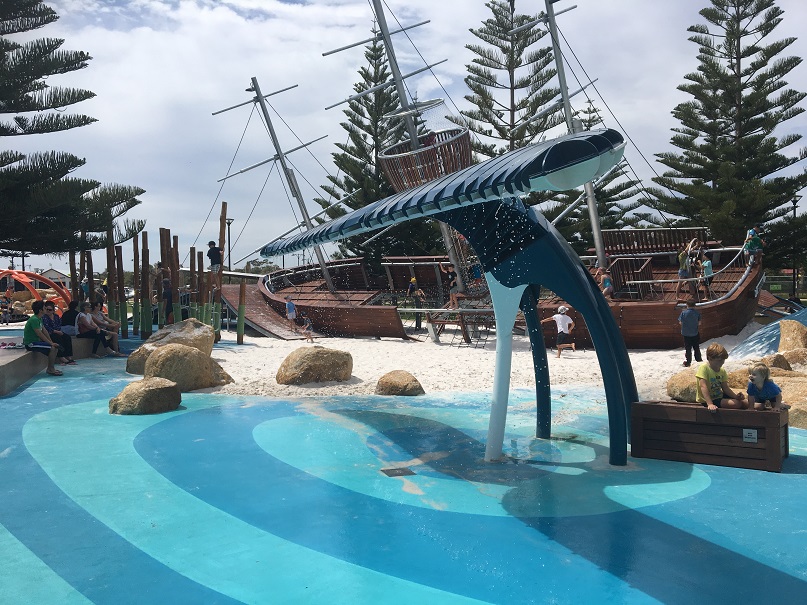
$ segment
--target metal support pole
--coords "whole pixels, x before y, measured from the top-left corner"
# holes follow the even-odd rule
[[[395,84],[402,110],[406,111],[410,109],[407,93],[394,51],[384,12],[380,0],[373,0],[373,6],[383,39],[388,60]],[[460,291],[464,291],[465,287],[459,262],[448,227],[445,223],[439,222],[441,232],[449,259],[457,271],[457,284]],[[419,147],[416,127],[413,115],[409,113],[404,117],[412,151],[416,151]]]
[[[232,271],[231,260],[231,225],[234,220],[233,218],[226,218],[227,230],[228,260],[228,271]]]
[[[555,16],[553,5],[557,0],[545,0],[547,23],[551,38],[562,99],[566,124],[570,133],[582,132],[582,122],[573,119],[563,60],[558,38]],[[593,183],[587,182],[584,186],[597,258],[600,267],[607,268],[607,264]]]
[[[308,230],[314,228],[312,223],[303,199],[295,176],[292,170],[288,168],[285,156],[279,142],[270,117],[265,99],[262,94],[256,77],[251,78],[253,91],[260,106],[275,149],[284,174],[289,184],[289,187],[298,204]],[[320,246],[315,246],[314,249],[327,286],[331,293],[335,293],[335,288],[327,268],[324,255]]]

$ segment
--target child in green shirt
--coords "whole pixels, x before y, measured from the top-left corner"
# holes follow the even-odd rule
[[[707,349],[706,353],[707,361],[700,366],[696,373],[696,401],[706,407],[711,412],[715,412],[719,407],[726,408],[744,409],[748,406],[743,392],[735,393],[728,385],[728,377],[723,365],[728,356],[726,349],[718,343],[712,343]]]

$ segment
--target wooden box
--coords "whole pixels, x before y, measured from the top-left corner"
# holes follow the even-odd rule
[[[650,458],[781,472],[782,460],[789,455],[788,412],[722,409],[712,413],[699,404],[668,402],[638,402],[631,405],[631,456],[639,458]]]

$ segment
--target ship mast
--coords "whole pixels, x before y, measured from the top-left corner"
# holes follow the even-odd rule
[[[383,40],[388,60],[404,117],[412,151],[416,151],[419,147],[416,124],[414,118],[414,112],[410,111],[411,107],[401,73],[396,58],[385,16],[380,0],[372,0],[376,17]],[[464,285],[462,277],[462,272],[448,225],[441,221],[438,221],[450,262],[454,265],[457,275],[457,281],[460,291],[464,291]]]
[[[563,59],[560,48],[553,4],[560,0],[545,0],[546,12],[546,21],[551,37],[566,123],[570,133],[577,133],[583,130],[582,122],[573,116],[570,103],[570,97],[566,81]],[[607,269],[607,262],[593,183],[589,181],[584,184],[584,188],[598,263],[598,266]]]
[[[262,93],[256,77],[251,77],[252,87],[247,90],[255,93],[255,99],[259,104],[269,131],[270,136],[276,152],[276,158],[280,163],[292,195],[297,202],[305,224],[308,230],[313,229],[313,224],[308,213],[305,203],[293,170],[288,167],[285,155],[281,147],[269,114],[265,98]],[[331,279],[321,247],[317,245],[314,249],[316,256],[329,292],[335,293],[335,288]]]

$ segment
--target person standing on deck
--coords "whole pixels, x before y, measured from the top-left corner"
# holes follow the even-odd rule
[[[215,241],[210,240],[208,243],[209,248],[206,254],[210,262],[210,269],[213,278],[212,282],[214,285],[214,290],[217,290],[221,288],[221,284],[219,280],[222,260],[221,248],[217,247]]]
[[[445,268],[441,262],[438,266],[442,272],[447,274],[449,289],[449,309],[456,309],[459,307],[457,298],[458,288],[457,274],[454,265],[450,263]]]
[[[712,263],[709,252],[704,252],[701,262],[702,277],[704,278],[704,283],[706,287],[706,293],[708,298],[711,298],[712,293],[711,290],[711,285],[713,278],[713,270]]]
[[[690,277],[687,262],[688,258],[687,245],[685,243],[680,246],[677,258],[679,263],[678,276],[679,281],[678,282],[675,293],[675,297],[677,298],[682,287],[688,282],[684,281]]]
[[[285,296],[286,304],[286,316],[289,323],[289,326],[292,331],[297,332],[298,330],[296,323],[296,304],[292,301],[291,296]]]

